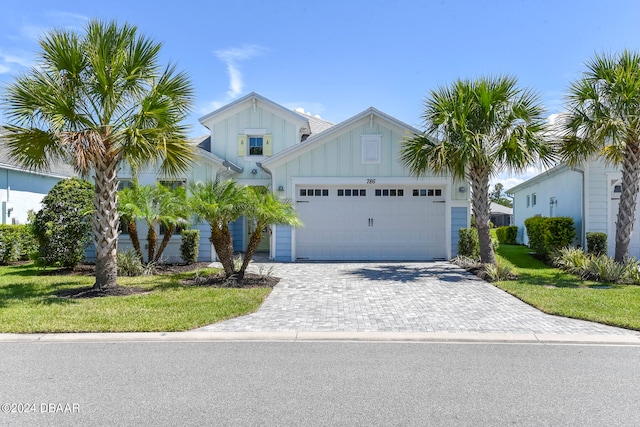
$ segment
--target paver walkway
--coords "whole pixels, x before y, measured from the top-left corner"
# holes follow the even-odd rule
[[[288,331],[447,332],[565,334],[639,334],[635,332],[595,323],[547,315],[488,283],[447,262],[403,263],[254,263],[249,269],[254,272],[272,270],[271,274],[283,278],[256,313],[204,327],[199,331]]]

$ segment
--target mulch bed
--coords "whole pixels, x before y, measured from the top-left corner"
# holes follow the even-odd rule
[[[245,273],[243,280],[239,281],[234,278],[227,279],[223,274],[219,274],[207,276],[196,277],[189,279],[183,280],[182,284],[193,286],[224,287],[231,288],[243,288],[266,287],[274,287],[280,280],[280,278],[268,275],[262,275],[250,273]]]

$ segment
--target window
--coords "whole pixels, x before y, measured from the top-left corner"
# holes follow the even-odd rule
[[[250,137],[249,138],[249,155],[263,155],[263,137],[252,136]]]
[[[118,181],[117,191],[120,191],[126,188],[130,188],[133,186],[133,182],[131,180],[127,179],[122,179]]]
[[[346,196],[357,197],[362,196],[366,196],[366,189],[338,189],[337,192],[337,196],[342,197]]]
[[[527,195],[526,198],[526,207],[530,207],[530,195]]]
[[[327,189],[300,189],[299,191],[299,195],[303,197],[320,197],[325,196],[325,197],[329,195],[329,190]]]
[[[615,185],[614,188],[613,192],[616,193],[621,193],[622,191],[622,187],[619,183],[618,185]]]
[[[375,191],[375,195],[377,196],[390,197],[400,197],[404,196],[404,190],[402,189],[376,189]]]
[[[442,195],[442,189],[413,189],[412,192],[413,197],[441,197]],[[404,195],[399,193],[398,195]],[[397,190],[400,191],[402,190]]]
[[[531,199],[531,204],[532,206],[536,206],[537,199],[536,194],[537,193],[533,193]]]

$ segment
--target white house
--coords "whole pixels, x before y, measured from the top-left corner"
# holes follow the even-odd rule
[[[41,201],[57,182],[74,175],[73,169],[68,165],[53,165],[49,170],[37,172],[26,170],[10,158],[8,149],[2,136],[4,130],[0,126],[0,182],[1,224],[23,224],[27,222],[28,213],[30,210],[37,211],[42,208]]]
[[[550,217],[567,216],[574,219],[577,237],[576,244],[586,246],[585,233],[590,232],[603,232],[607,234],[608,254],[613,257],[615,246],[615,226],[621,189],[621,169],[606,164],[603,160],[594,158],[579,167],[572,168],[563,164],[556,167],[506,191],[514,196],[514,225],[518,226],[518,241],[527,244],[527,238],[524,226],[524,219],[537,215]],[[640,258],[640,224],[637,215],[629,250],[629,256]]]
[[[370,108],[336,125],[288,109],[256,93],[251,93],[201,118],[201,122],[211,133],[198,139],[199,159],[193,170],[178,182],[204,182],[210,179],[233,179],[244,185],[263,186],[294,202],[304,226],[299,228],[277,226],[265,231],[262,249],[271,259],[288,262],[299,260],[420,260],[449,259],[457,254],[458,229],[467,226],[470,216],[468,187],[466,183],[453,181],[450,177],[434,175],[416,179],[399,162],[400,143],[404,136],[417,130],[374,108]],[[236,251],[245,251],[252,223],[242,218],[231,226]],[[197,225],[201,229],[200,260],[211,260],[215,255],[208,240],[209,225]],[[175,236],[165,252],[168,261],[178,257],[179,236]],[[152,172],[138,176],[140,183],[147,184],[163,179]],[[122,235],[120,247],[129,245],[127,237]],[[127,172],[124,168],[119,175],[124,182],[127,178]]]

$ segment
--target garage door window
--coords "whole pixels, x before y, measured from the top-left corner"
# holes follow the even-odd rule
[[[342,197],[362,197],[366,196],[366,189],[338,189],[337,192],[337,196]]]
[[[412,193],[414,197],[441,197],[442,195],[442,189],[413,189]]]
[[[397,197],[395,196],[403,197],[404,195],[404,190],[402,189],[376,189],[375,191],[375,195],[377,196],[388,197],[386,196],[393,197]]]
[[[327,189],[300,189],[299,192],[300,196],[307,197],[317,197],[328,196],[329,194],[329,190]]]

